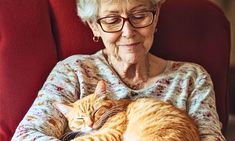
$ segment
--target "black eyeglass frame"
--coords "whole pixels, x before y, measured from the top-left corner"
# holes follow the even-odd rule
[[[132,24],[131,20],[129,19],[132,17],[127,17],[127,18],[120,16],[108,16],[97,19],[96,22],[100,25],[101,29],[105,32],[110,33],[120,32],[122,30],[125,23],[127,20],[131,25],[131,26],[137,29],[142,28],[144,28],[150,26],[153,22],[155,17],[156,11],[154,10],[151,10],[147,11],[141,11],[144,12],[151,12],[153,17],[152,20],[148,25],[139,27]],[[111,17],[118,17],[122,19],[123,21],[122,25],[120,29],[116,31],[108,31],[104,30],[104,27],[103,29],[102,25],[100,21],[103,19],[108,18]],[[141,13],[140,11],[139,13]]]

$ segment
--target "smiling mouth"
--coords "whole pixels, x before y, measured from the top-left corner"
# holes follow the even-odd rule
[[[136,43],[127,44],[119,45],[121,47],[133,48],[135,48],[141,43],[138,42]]]

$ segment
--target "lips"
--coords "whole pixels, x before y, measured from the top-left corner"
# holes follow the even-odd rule
[[[133,48],[137,47],[140,43],[138,42],[136,43],[131,43],[119,45],[121,47]]]

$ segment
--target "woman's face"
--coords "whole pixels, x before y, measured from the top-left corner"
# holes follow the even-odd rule
[[[109,16],[119,16],[127,18],[137,13],[150,10],[155,11],[154,19],[152,24],[146,27],[142,28],[135,28],[128,22],[130,21],[125,21],[122,30],[117,32],[111,33],[104,32],[99,24],[95,22],[90,25],[92,29],[95,37],[96,35],[101,37],[106,48],[107,55],[109,56],[111,55],[117,58],[121,61],[132,64],[136,63],[146,55],[150,49],[152,45],[154,37],[155,28],[157,23],[159,10],[159,6],[154,7],[150,1],[151,0],[101,0],[101,3],[98,16],[98,19]]]

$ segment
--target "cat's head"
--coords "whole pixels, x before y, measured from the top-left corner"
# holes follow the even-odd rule
[[[68,120],[69,128],[73,131],[89,132],[90,131],[96,129],[98,125],[96,124],[102,117],[105,113],[113,107],[119,105],[121,104],[119,103],[126,103],[126,101],[123,102],[119,100],[112,100],[107,97],[106,89],[106,85],[104,81],[102,80],[98,82],[98,83],[94,93],[87,96],[73,103],[68,104],[54,103],[54,105],[67,119]]]

